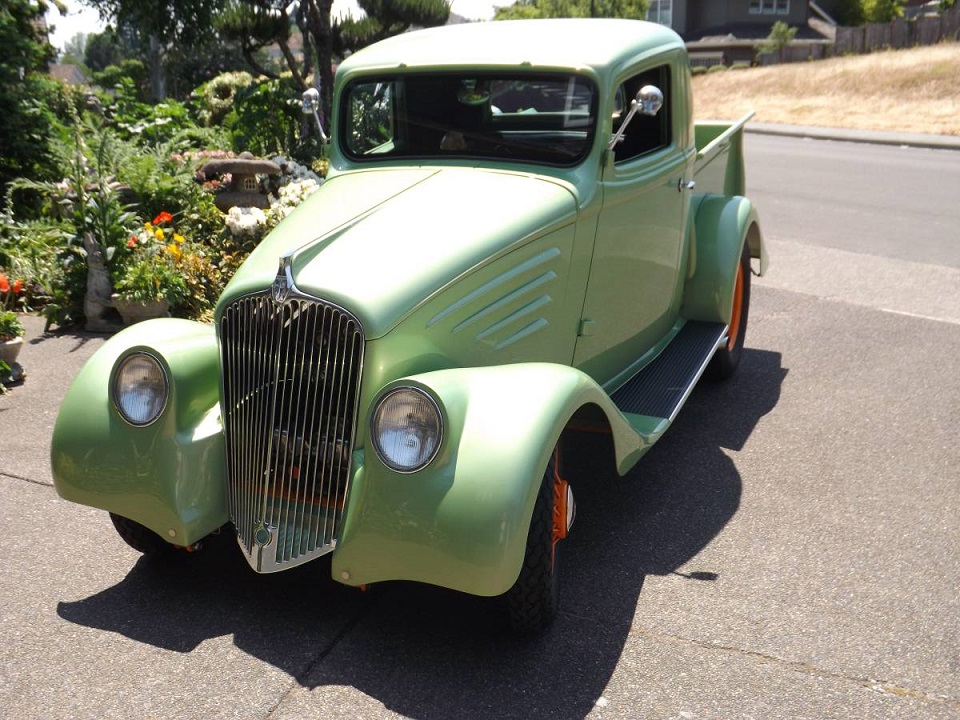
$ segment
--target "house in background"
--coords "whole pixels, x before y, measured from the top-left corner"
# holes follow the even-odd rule
[[[837,4],[839,0],[823,0],[818,3],[807,0],[651,0],[647,15],[647,19],[669,26],[684,38],[690,51],[692,63],[706,65],[751,62],[755,59],[758,44],[768,36],[774,23],[781,21],[797,29],[796,40],[801,43],[816,44],[831,42],[830,33],[835,24],[829,14]]]

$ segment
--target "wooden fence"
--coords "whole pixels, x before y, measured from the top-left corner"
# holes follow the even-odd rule
[[[858,27],[838,27],[832,53],[838,55],[868,53],[883,49],[900,49],[923,45],[932,45],[944,40],[956,40],[960,38],[960,5],[935,16],[922,16],[908,20],[900,18],[886,24],[869,24]]]
[[[960,40],[960,4],[936,16],[922,16],[910,19],[901,18],[885,24],[871,24],[855,27],[837,27],[835,41],[796,41],[778,53],[765,54],[758,60],[764,65],[799,62],[853,54],[864,54],[887,49],[900,49],[923,45],[932,45],[943,41]]]

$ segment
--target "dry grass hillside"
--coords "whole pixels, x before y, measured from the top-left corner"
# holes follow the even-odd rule
[[[735,119],[751,109],[756,110],[755,122],[873,130],[960,135],[960,42],[934,46],[810,62],[713,73],[694,78],[696,117],[703,119]]]

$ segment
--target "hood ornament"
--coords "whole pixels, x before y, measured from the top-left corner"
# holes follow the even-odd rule
[[[276,277],[272,286],[272,296],[275,303],[281,305],[287,301],[292,287],[292,279],[289,272],[290,264],[290,260],[287,256],[280,259],[280,266]]]

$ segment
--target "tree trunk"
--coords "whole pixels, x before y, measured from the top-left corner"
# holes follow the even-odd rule
[[[163,101],[166,97],[166,81],[162,57],[162,52],[159,39],[156,35],[151,35],[149,39],[149,67],[151,92],[152,98],[156,101]]]
[[[332,69],[332,51],[333,37],[330,19],[333,0],[311,0],[308,4],[308,16],[309,28],[312,40],[317,52],[317,64],[315,70],[315,79],[314,84],[321,94],[321,123],[327,128],[327,118],[331,115],[333,74]]]

